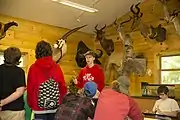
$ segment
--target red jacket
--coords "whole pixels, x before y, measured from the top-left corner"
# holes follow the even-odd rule
[[[128,96],[117,92],[111,89],[107,88],[106,88],[104,89],[103,89],[98,99],[97,106],[95,112],[94,120],[124,120],[125,117],[127,117],[129,109],[129,107]]]
[[[130,109],[129,110],[128,116],[133,120],[144,120],[143,114],[142,114],[141,110],[138,105],[133,98],[132,98],[128,96],[129,100]]]
[[[89,81],[93,81],[97,84],[98,88],[99,91],[101,92],[104,87],[105,83],[104,82],[104,75],[103,71],[100,67],[100,66],[96,64],[91,68],[90,68],[87,66],[82,69],[81,70],[79,74],[78,79],[77,78],[78,82],[77,87],[82,88],[83,88],[85,83]]]
[[[55,63],[52,59],[52,57],[44,57],[39,59],[33,64],[32,64],[30,68],[28,73],[27,84],[27,99],[28,105],[33,109],[31,110],[40,111],[44,110],[40,108],[38,106],[38,90],[41,83],[48,79],[48,76],[53,76],[54,79],[59,83],[60,95],[59,103],[61,103],[62,99],[66,93],[67,91],[67,89],[65,83],[64,77],[61,69],[60,66]]]
[[[133,120],[142,120],[144,119],[140,109],[139,108],[137,104],[131,97],[124,94],[120,93],[117,92],[112,89],[106,88],[108,89],[103,89],[98,99],[98,101],[95,113],[94,120],[124,120],[127,116]]]

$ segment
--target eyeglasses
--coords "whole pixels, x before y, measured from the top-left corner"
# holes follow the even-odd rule
[[[164,93],[160,93],[159,96],[164,96],[165,94]]]

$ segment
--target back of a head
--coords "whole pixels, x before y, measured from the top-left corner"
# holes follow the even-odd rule
[[[111,83],[111,88],[116,91],[127,95],[129,94],[129,90],[130,82],[129,78],[126,76],[119,76],[121,77],[117,77],[119,78]]]
[[[36,59],[42,58],[43,57],[52,56],[52,50],[51,45],[47,42],[43,40],[39,42],[38,42],[36,46],[35,52],[36,56]]]
[[[157,92],[159,94],[163,93],[167,95],[169,91],[168,87],[164,85],[162,85],[158,87]]]
[[[91,97],[91,98],[96,94],[97,90],[97,84],[94,82],[87,82],[84,86],[84,92],[87,97]]]
[[[4,63],[10,65],[19,65],[20,61],[19,61],[21,57],[21,52],[19,48],[14,47],[10,47],[5,50],[4,51]]]

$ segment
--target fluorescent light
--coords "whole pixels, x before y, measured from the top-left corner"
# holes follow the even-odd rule
[[[59,0],[59,1],[59,3],[72,7],[85,11],[90,12],[98,12],[98,10],[93,8],[88,7],[74,2],[72,2],[68,0]],[[58,0],[51,0],[54,1],[58,1]]]

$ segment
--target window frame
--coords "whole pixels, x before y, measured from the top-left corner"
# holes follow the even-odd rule
[[[162,69],[162,57],[166,57],[179,56],[180,58],[180,54],[173,54],[169,55],[160,55],[159,58],[159,62],[160,60],[159,65],[159,77],[160,75],[159,79],[160,77],[160,83],[162,84],[166,84],[171,85],[174,83],[162,83],[162,79],[161,72],[164,71],[180,71],[180,68],[168,69]],[[175,84],[176,84],[176,83],[175,82]],[[178,84],[178,83],[177,82],[177,84]]]

